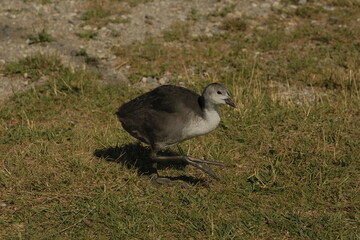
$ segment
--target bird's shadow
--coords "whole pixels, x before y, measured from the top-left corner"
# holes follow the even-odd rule
[[[150,149],[141,145],[140,143],[133,143],[120,146],[110,147],[102,149],[96,149],[93,154],[97,158],[112,162],[120,163],[130,169],[136,169],[139,176],[149,176],[157,171],[155,169],[152,165],[152,161],[150,158]],[[187,164],[181,161],[167,160],[162,160],[158,165],[157,169],[160,170],[170,168],[184,170]],[[175,177],[165,176],[167,178],[172,181],[182,181],[192,185],[203,184],[206,182],[201,179],[185,175]],[[169,156],[174,156],[179,155],[175,152],[170,150],[165,150],[160,153],[160,155]]]

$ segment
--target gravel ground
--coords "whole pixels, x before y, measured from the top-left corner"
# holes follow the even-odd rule
[[[127,81],[126,66],[118,67],[121,63],[110,49],[115,46],[125,46],[135,41],[142,41],[150,36],[159,36],[173,24],[188,19],[191,12],[194,8],[199,18],[192,27],[191,36],[207,35],[211,36],[222,31],[219,27],[220,22],[211,20],[207,15],[233,5],[234,9],[228,14],[232,17],[245,17],[254,21],[260,18],[266,18],[272,9],[281,7],[281,0],[194,0],[190,1],[176,0],[156,0],[134,6],[130,6],[127,2],[103,1],[110,9],[114,9],[108,19],[112,20],[100,26],[95,26],[86,22],[82,17],[85,12],[90,6],[91,0],[54,0],[49,3],[43,3],[39,0],[28,1],[20,0],[2,0],[0,4],[0,65],[38,53],[54,54],[60,57],[66,66],[79,67],[87,67],[83,58],[74,54],[81,49],[85,49],[87,54],[99,58],[99,63],[96,68],[108,79],[112,81]],[[15,93],[32,87],[40,82],[29,84],[25,77],[10,78],[0,74],[0,100]],[[44,30],[56,41],[44,44],[32,44],[28,37],[29,34],[36,34]],[[79,37],[79,33],[89,32],[94,31],[98,35],[93,39],[86,39]]]

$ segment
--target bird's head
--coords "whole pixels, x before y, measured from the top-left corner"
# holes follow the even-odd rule
[[[226,88],[226,87],[219,83],[212,83],[205,88],[202,95],[203,96],[205,101],[215,105],[222,104],[227,104],[233,107],[236,107],[234,101],[233,101],[229,92]]]

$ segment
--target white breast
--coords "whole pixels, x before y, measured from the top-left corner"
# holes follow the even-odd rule
[[[196,117],[191,121],[189,123],[183,130],[182,133],[185,139],[186,139],[198,136],[203,135],[212,131],[217,127],[220,122],[220,116],[217,110],[218,109],[213,109],[209,110],[205,110],[204,117],[204,118],[198,116]]]

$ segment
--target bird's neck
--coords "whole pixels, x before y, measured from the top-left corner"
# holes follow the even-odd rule
[[[189,121],[188,127],[184,128],[183,131],[184,139],[186,139],[197,136],[205,134],[214,130],[218,125],[220,121],[220,116],[216,105],[204,100],[205,99],[201,96],[198,100],[202,113],[200,116],[198,115]]]
[[[209,102],[205,102],[205,104],[204,111],[211,112],[217,112],[219,114],[218,106],[215,104]]]
[[[201,108],[203,112],[207,111],[209,112],[214,111],[218,112],[218,109],[217,104],[215,104],[207,100],[202,96],[200,96],[198,101]]]
[[[219,121],[216,119],[220,118],[220,115],[217,104],[211,103],[213,102],[207,101],[202,95],[199,99],[199,104],[202,110],[203,114],[203,118],[208,121],[213,121],[211,120]]]

